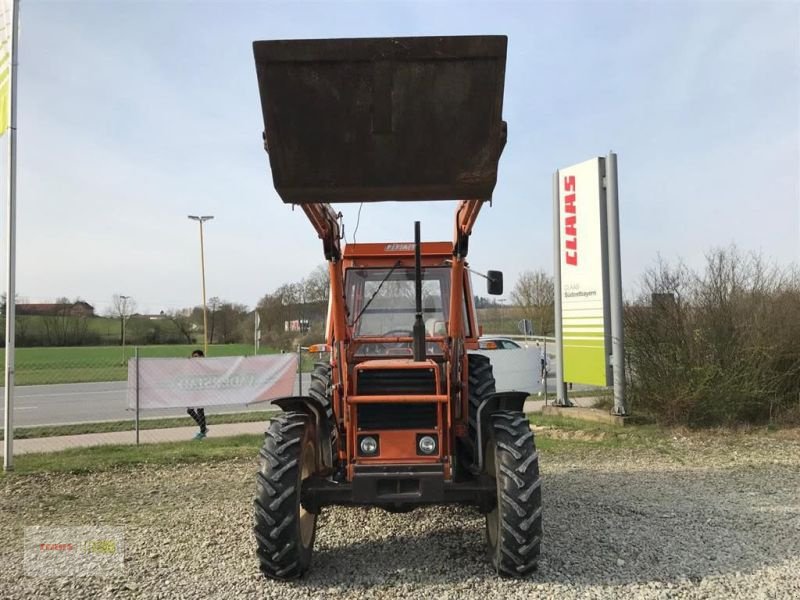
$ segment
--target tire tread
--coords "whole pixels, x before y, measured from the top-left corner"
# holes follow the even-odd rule
[[[296,578],[302,575],[308,566],[310,551],[304,551],[299,542],[296,523],[298,517],[299,475],[302,440],[310,423],[309,416],[298,412],[287,412],[279,415],[272,420],[267,430],[261,452],[261,468],[256,479],[256,496],[254,500],[254,522],[253,529],[257,547],[256,551],[261,571],[268,578],[283,580]]]
[[[535,441],[527,419],[523,414],[513,411],[498,411],[490,416],[490,443],[494,443],[499,508],[497,544],[500,548],[490,548],[493,564],[499,574],[514,577],[525,577],[537,569],[542,537],[542,505],[541,482]]]

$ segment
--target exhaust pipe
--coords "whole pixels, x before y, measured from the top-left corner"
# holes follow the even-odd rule
[[[425,330],[422,311],[422,285],[421,260],[420,222],[415,220],[415,280],[416,312],[415,321],[413,327],[413,355],[415,361],[426,361]]]

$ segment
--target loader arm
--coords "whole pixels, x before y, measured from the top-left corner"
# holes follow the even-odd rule
[[[347,308],[344,297],[343,274],[338,264],[341,259],[341,228],[339,222],[340,215],[327,203],[307,203],[300,205],[323,243],[324,256],[328,262],[331,300],[330,311],[332,318],[333,340],[337,345],[348,337],[347,324]],[[337,353],[341,349],[337,347]]]
[[[341,256],[341,248],[340,244],[341,236],[341,232],[339,222],[340,215],[327,203],[307,203],[300,205],[311,222],[323,244],[324,254],[327,261],[338,261]]]
[[[455,257],[463,259],[468,254],[468,241],[480,210],[485,200],[479,199],[463,200],[459,203],[456,213],[455,231],[454,240],[454,248],[453,252]]]
[[[468,252],[469,238],[484,200],[479,199],[462,200],[459,204],[456,212],[452,267],[451,271],[450,319],[448,331],[451,339],[458,340],[465,338],[467,324],[464,322],[462,308],[464,301],[464,280],[465,258]]]

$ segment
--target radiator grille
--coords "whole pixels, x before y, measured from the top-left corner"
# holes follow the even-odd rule
[[[422,430],[437,428],[437,412],[435,403],[370,403],[368,404],[359,404],[357,408],[357,422],[359,430],[416,429]]]
[[[382,395],[413,394],[418,395],[427,394],[432,395],[436,394],[435,371],[431,369],[371,369],[358,371],[358,395]]]

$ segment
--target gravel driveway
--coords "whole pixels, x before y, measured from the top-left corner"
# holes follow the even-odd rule
[[[163,468],[153,467],[85,475],[13,476],[0,484],[0,598],[170,598],[175,597],[356,598],[654,598],[800,598],[800,440],[750,435],[702,437],[694,435],[648,448],[606,448],[587,440],[559,442],[543,451],[545,538],[539,572],[523,582],[499,579],[490,570],[484,556],[483,517],[467,508],[430,508],[396,516],[376,509],[326,509],[320,522],[311,573],[299,583],[274,583],[259,577],[250,530],[255,460]],[[125,528],[125,572],[113,578],[33,578],[22,575],[22,527],[42,524],[63,525],[104,524]]]

